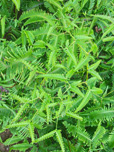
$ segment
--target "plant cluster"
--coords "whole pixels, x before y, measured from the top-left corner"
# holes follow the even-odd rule
[[[9,147],[9,151],[16,150],[22,151],[39,152],[93,152],[97,151],[102,152],[114,152],[114,126],[113,122],[114,118],[114,48],[114,0],[30,0],[1,0],[0,5],[0,18],[1,22],[0,37],[0,133],[3,133],[8,128],[13,135],[4,141],[0,138],[1,143]]]

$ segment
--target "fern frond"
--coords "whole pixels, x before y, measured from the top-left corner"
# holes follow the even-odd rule
[[[102,138],[106,131],[105,128],[100,125],[98,125],[98,127],[93,136],[92,141],[92,145],[94,148],[98,146],[100,141],[98,141]]]
[[[18,120],[20,116],[26,108],[28,105],[26,102],[25,104],[21,106],[18,112],[12,121],[13,122]]]
[[[53,137],[56,132],[56,130],[54,130],[50,132],[35,140],[35,143],[42,141],[51,137]]]
[[[59,2],[55,0],[56,1],[50,0],[45,0],[55,6],[59,9],[61,10],[62,8]]]
[[[67,112],[66,115],[74,118],[82,121],[84,119],[78,115],[71,112]]]
[[[29,121],[24,121],[22,122],[21,122],[13,124],[7,125],[7,129],[8,128],[21,127],[23,127],[29,125]]]
[[[98,120],[103,121],[109,121],[113,119],[114,117],[114,110],[112,109],[105,109],[107,108],[99,110],[94,110],[94,111],[89,113],[88,115],[92,121],[93,120],[98,121]]]
[[[41,74],[36,77],[38,78],[45,78],[54,79],[66,82],[67,80],[63,75],[59,74]]]
[[[34,138],[34,125],[31,121],[29,124],[29,130],[32,141],[32,145],[33,144],[35,139]]]
[[[29,10],[31,11],[24,12],[19,19],[20,22],[25,19],[35,17],[43,18],[45,20],[51,25],[55,25],[54,24],[53,16],[44,12],[45,11],[39,11]],[[29,24],[30,24],[30,23],[29,22]]]
[[[89,15],[91,13],[93,8],[95,4],[95,0],[90,0],[89,9]]]
[[[60,145],[62,152],[65,152],[65,150],[62,137],[61,132],[61,130],[57,130],[56,133],[57,139]]]
[[[87,144],[88,146],[88,144],[91,145],[91,140],[90,135],[85,131],[87,130],[82,130],[82,129],[74,125],[72,125],[68,123],[65,121],[63,123],[67,129],[67,130],[70,135],[71,133],[73,137],[76,138],[77,138],[81,141]]]
[[[46,1],[44,3],[45,6],[50,12],[55,13],[55,10],[51,4]]]
[[[92,139],[91,141],[90,136],[84,129],[83,131],[80,127],[80,129],[77,129],[76,133],[77,131],[77,138],[83,142],[87,144],[91,145]]]
[[[108,140],[108,144],[109,142],[110,147],[114,147],[114,129],[110,134]]]
[[[47,117],[47,124],[49,124],[50,118],[50,110],[48,106],[46,107]]]
[[[91,90],[88,90],[86,93],[84,98],[80,104],[77,108],[75,112],[76,113],[82,109],[89,101],[90,100],[92,95],[91,94]]]
[[[27,98],[21,97],[15,94],[11,94],[12,98],[19,101],[21,103],[25,103],[29,101],[29,99]]]

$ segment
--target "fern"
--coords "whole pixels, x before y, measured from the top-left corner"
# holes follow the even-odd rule
[[[73,113],[69,112],[67,112],[66,115],[72,117],[76,119],[78,119],[82,121],[83,119],[83,118]]]
[[[111,121],[112,120],[114,116],[114,112],[113,109],[102,109],[100,110],[94,110],[94,111],[89,113],[89,116],[91,120],[93,120],[98,121],[96,120],[105,121]]]
[[[29,125],[29,122],[28,121],[24,121],[24,122],[17,123],[9,125],[6,127],[9,128],[20,127]]]
[[[21,106],[18,112],[12,121],[13,122],[14,122],[18,120],[20,116],[27,107],[28,105],[26,102],[25,104]]]
[[[34,124],[33,123],[29,123],[29,130],[32,141],[32,145],[33,144],[35,140],[34,137]]]
[[[57,130],[56,133],[57,138],[61,148],[62,152],[65,152],[65,149],[63,143],[62,136],[60,130]]]
[[[55,130],[51,131],[51,132],[46,134],[39,138],[35,140],[35,143],[42,141],[51,137],[53,137],[56,132],[56,130]]]
[[[53,25],[54,24],[54,20],[51,19],[54,18],[50,15],[42,11],[37,11],[37,12],[33,10],[29,10],[31,11],[24,12],[21,16],[19,20],[21,23],[21,21],[31,17],[37,17],[42,18],[48,22],[49,22],[50,25]],[[30,22],[29,23],[30,25]]]
[[[76,110],[75,113],[81,110],[89,101],[91,97],[91,91],[89,89],[86,93],[86,94],[84,98],[81,103]]]
[[[87,144],[91,145],[92,140],[90,139],[90,135],[85,131],[81,130],[83,129],[78,129],[77,132],[77,136],[79,139],[80,140]]]
[[[114,147],[114,139],[113,141],[114,137],[114,131],[112,131],[109,136],[108,142],[110,146],[110,147]]]
[[[94,134],[92,140],[92,146],[95,147],[99,144],[100,141],[99,141],[103,136],[105,133],[105,128],[101,126],[99,125],[101,124],[99,124],[97,129]]]
[[[114,71],[114,66],[113,59],[114,55],[113,38],[114,31],[113,8],[113,0],[54,0],[37,1],[35,0],[30,1],[10,0],[12,1],[1,0],[0,5],[0,27],[0,84],[0,121],[1,133],[0,135],[1,143],[9,146],[9,151],[15,150],[22,151],[60,151],[65,152],[70,151],[74,152],[103,151],[113,151],[113,131],[114,125],[112,122],[114,115],[113,75]],[[11,131],[12,137],[6,140],[6,141],[2,139],[2,134],[6,130]]]

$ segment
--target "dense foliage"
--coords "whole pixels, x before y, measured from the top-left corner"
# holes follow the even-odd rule
[[[1,22],[0,37],[0,133],[4,132],[8,128],[12,135],[8,139],[4,141],[0,137],[0,142],[5,145],[9,145],[9,151],[16,150],[22,151],[39,152],[93,152],[97,151],[102,152],[114,152],[114,126],[113,122],[114,118],[114,38],[114,0],[31,0],[1,0],[0,5],[0,18]]]

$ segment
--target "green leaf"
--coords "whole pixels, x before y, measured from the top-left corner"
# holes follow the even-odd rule
[[[67,79],[62,75],[60,74],[38,74],[40,75],[36,78],[45,78],[54,79],[62,81],[65,81],[66,83]]]
[[[71,117],[82,121],[84,119],[78,115],[71,112],[67,112],[66,115]]]
[[[113,23],[114,23],[114,21],[112,17],[104,15],[92,15],[90,16],[94,16],[94,17],[102,19],[107,20]]]
[[[11,146],[9,152],[11,152],[13,150],[18,150],[23,151],[27,150],[27,149],[32,147],[34,145],[27,143],[29,144],[25,143],[20,143],[22,144],[18,144]]]
[[[102,80],[101,76],[98,74],[99,73],[93,70],[89,70],[88,72],[95,77],[100,80]]]
[[[70,52],[67,48],[65,51],[70,58],[71,58],[75,65],[76,67],[77,63],[76,58],[74,54],[72,53],[74,52]]]
[[[99,65],[101,61],[100,59],[99,61],[98,61],[87,68],[90,70],[95,70]]]
[[[79,128],[76,130],[77,134],[77,138],[85,144],[90,145],[91,144],[91,140],[90,135],[85,131],[87,130],[81,130],[83,129]]]
[[[8,125],[7,128],[11,128],[20,127],[27,126],[29,123],[29,121],[24,121],[22,122],[16,123]]]
[[[98,94],[102,94],[103,93],[102,89],[94,87],[91,89],[92,92],[97,95]]]
[[[49,14],[42,11],[35,11],[35,10],[31,10],[23,13],[19,19],[20,23],[23,20],[28,18],[34,18],[34,17],[38,17],[43,19],[47,21],[50,25],[54,25],[53,16],[48,14]],[[37,18],[36,18],[37,19]],[[38,20],[37,21],[38,21]]]
[[[15,137],[8,138],[4,143],[4,145],[11,145],[17,143],[23,139],[20,138],[15,136]]]
[[[110,147],[113,148],[114,148],[114,130],[110,133],[108,141]]]
[[[33,144],[35,139],[34,138],[34,125],[31,121],[29,124],[29,130],[32,141],[32,145]]]
[[[34,34],[33,36],[32,32],[28,31],[25,31],[25,33],[29,43],[29,45],[32,45],[34,41]]]
[[[93,38],[85,35],[76,35],[75,38],[79,40],[91,40]]]
[[[25,104],[21,106],[18,112],[12,121],[13,122],[18,120],[20,116],[28,105],[26,102]]]
[[[98,125],[97,129],[94,134],[92,140],[92,145],[94,148],[98,146],[97,145],[101,144],[99,143],[101,138],[102,138],[106,131],[105,128],[99,125]]]
[[[57,139],[60,145],[62,152],[65,152],[65,150],[62,137],[61,132],[62,131],[58,130],[56,132]]]
[[[16,7],[19,12],[20,9],[20,0],[12,0]]]
[[[51,137],[53,137],[56,132],[56,130],[54,130],[50,132],[35,140],[35,143],[42,141]]]
[[[2,39],[4,37],[5,33],[5,22],[6,16],[4,16],[1,20],[1,29]]]
[[[88,90],[86,93],[84,98],[80,104],[77,108],[75,112],[76,113],[82,109],[89,101],[91,97],[91,90]]]
[[[78,64],[77,64],[75,69],[72,69],[69,71],[68,72],[66,75],[66,78],[71,78],[75,72],[79,70],[85,66],[83,65],[85,65],[89,62],[90,58],[90,56],[88,56],[86,57],[81,59]]]
[[[83,68],[83,66],[87,64],[89,62],[90,58],[90,56],[88,56],[86,57],[81,59],[77,65],[74,71],[76,72],[77,71],[82,68]]]
[[[78,87],[71,87],[70,90],[75,93],[83,97],[85,96],[83,94]]]
[[[109,33],[114,29],[114,23],[112,24],[111,24],[109,28],[107,30],[102,36],[101,39],[102,39]]]
[[[103,42],[114,41],[114,36],[109,36],[111,37],[107,37],[103,39]]]

